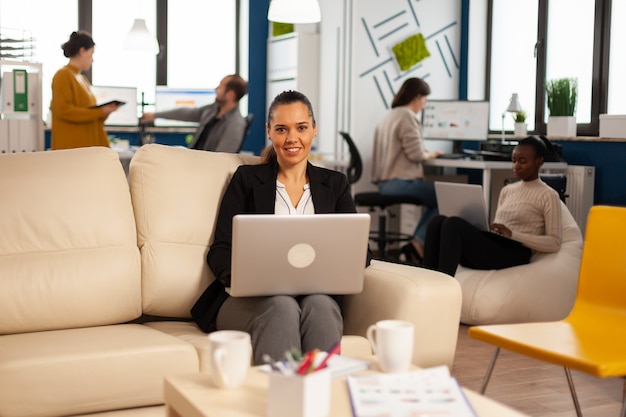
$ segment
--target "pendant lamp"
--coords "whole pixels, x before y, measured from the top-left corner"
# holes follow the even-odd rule
[[[268,20],[273,22],[290,23],[315,23],[321,21],[321,14],[318,0],[271,0],[268,13]]]
[[[145,19],[135,19],[132,27],[125,39],[124,45],[124,49],[135,51],[144,51],[156,55],[159,53],[159,45],[156,38],[148,30]]]

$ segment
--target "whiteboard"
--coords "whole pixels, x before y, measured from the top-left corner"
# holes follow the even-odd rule
[[[477,140],[482,141],[487,140],[488,134],[489,110],[489,101],[447,101],[429,100],[426,103],[422,112],[423,135],[425,139]]]

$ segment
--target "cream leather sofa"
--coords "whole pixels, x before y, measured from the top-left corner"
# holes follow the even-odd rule
[[[561,203],[563,232],[561,249],[555,253],[536,254],[529,264],[498,270],[481,271],[459,266],[455,275],[462,287],[463,299],[461,317],[461,323],[472,325],[546,321],[553,321],[562,319],[569,313],[573,305],[577,291],[579,267],[582,254],[583,239],[580,229],[565,204]]]
[[[189,308],[213,278],[204,262],[222,192],[238,164],[258,162],[256,157],[199,151],[148,144],[138,150],[131,162],[130,187],[116,153],[105,147],[5,155],[0,155],[0,417],[36,417],[82,415],[163,415],[162,379],[167,375],[201,372],[207,368],[204,359],[206,336],[190,320]],[[455,351],[461,303],[459,282],[440,273],[376,261],[366,271],[364,293],[349,297],[345,321],[345,335],[364,335],[366,327],[377,320],[393,318],[409,320],[416,324],[414,363],[422,366],[451,365]],[[345,336],[343,354],[357,354],[367,347],[362,338]]]

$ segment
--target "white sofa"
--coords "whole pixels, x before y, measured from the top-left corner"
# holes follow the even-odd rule
[[[498,270],[475,270],[462,266],[458,267],[455,277],[461,285],[463,297],[461,317],[461,323],[474,325],[546,321],[554,321],[564,318],[570,311],[573,305],[577,289],[579,268],[582,253],[583,239],[580,229],[565,204],[561,202],[563,227],[562,246],[559,252],[536,254],[529,264]]]
[[[162,388],[164,376],[205,371],[206,336],[190,320],[190,307],[213,278],[205,260],[222,192],[238,164],[258,162],[256,157],[191,150],[158,145],[147,145],[139,149],[131,161],[130,188],[116,152],[105,148],[94,148],[0,155],[0,417],[39,417],[99,414],[146,416],[164,415]],[[345,321],[345,334],[364,336],[366,327],[377,320],[393,318],[409,320],[416,324],[414,363],[422,366],[453,365],[461,303],[459,282],[440,273],[375,261],[366,271],[364,293],[348,297]],[[368,347],[363,338],[346,336],[342,342],[343,354],[360,354]]]

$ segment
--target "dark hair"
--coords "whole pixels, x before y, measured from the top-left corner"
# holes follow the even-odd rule
[[[535,157],[545,159],[548,152],[546,145],[543,140],[538,137],[534,136],[530,136],[523,139],[518,142],[517,146],[529,146],[533,148],[535,152]]]
[[[228,80],[225,86],[225,90],[228,91],[230,90],[234,92],[236,96],[236,100],[239,101],[247,92],[248,85],[246,81],[242,77],[237,74],[232,74],[228,76]]]
[[[316,126],[316,122],[311,102],[303,93],[297,91],[290,90],[284,91],[276,96],[269,107],[267,119],[268,126],[273,118],[274,112],[279,105],[283,105],[295,103],[302,103],[306,105],[314,127]],[[269,163],[277,160],[277,156],[272,145],[269,145],[263,150],[261,155],[263,163]]]
[[[78,31],[72,32],[68,41],[61,45],[63,50],[64,56],[70,58],[76,56],[79,52],[82,47],[86,50],[93,48],[95,44],[92,38],[91,34],[85,31],[80,30]]]
[[[394,108],[407,105],[417,96],[428,96],[431,92],[429,85],[424,80],[414,77],[404,81],[398,92],[394,96],[391,107]]]

